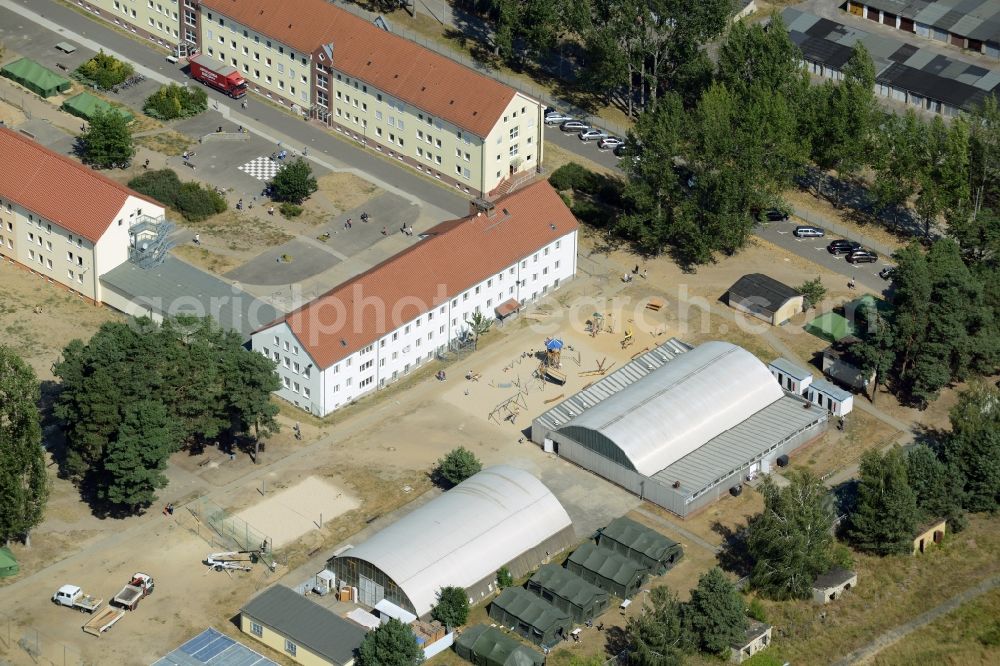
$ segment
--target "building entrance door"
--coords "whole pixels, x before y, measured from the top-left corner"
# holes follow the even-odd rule
[[[358,601],[366,606],[373,607],[384,598],[384,588],[364,576],[359,575],[358,596]]]

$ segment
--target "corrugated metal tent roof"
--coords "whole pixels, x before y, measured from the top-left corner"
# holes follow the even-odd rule
[[[705,343],[649,373],[644,381],[630,384],[575,418],[565,426],[596,431],[618,446],[639,473],[651,476],[697,449],[711,439],[742,422],[783,396],[783,392],[764,364],[746,350],[727,342],[716,341]]]
[[[638,381],[680,355],[690,350],[692,346],[672,338],[654,349],[639,355],[615,371],[558,404],[535,419],[534,423],[539,424],[543,429],[554,430],[630,385]]]
[[[571,525],[571,519],[561,504],[539,480],[526,471],[505,465],[487,468],[388,526],[360,545],[339,555],[367,561],[390,577],[408,597],[419,617],[429,612],[435,603],[437,591],[446,586],[471,586],[489,576],[503,566]]]

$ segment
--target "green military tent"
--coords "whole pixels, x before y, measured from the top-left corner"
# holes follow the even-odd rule
[[[9,549],[4,547],[0,549],[0,578],[9,577],[18,574],[19,570],[19,564]]]
[[[62,105],[63,110],[88,121],[92,119],[97,112],[103,112],[114,111],[125,117],[128,122],[134,119],[134,115],[124,108],[113,105],[87,92],[83,92],[66,100]]]
[[[500,624],[528,640],[548,649],[568,637],[572,621],[567,614],[541,598],[523,588],[515,587],[506,589],[492,601],[489,610],[489,616]]]
[[[477,666],[542,666],[545,660],[543,655],[527,647],[498,629],[481,624],[465,629],[456,641],[453,647],[459,656]]]
[[[594,584],[616,596],[625,599],[631,598],[640,588],[647,572],[645,567],[612,550],[589,542],[582,545],[572,553],[567,561],[567,568],[585,580]]]
[[[609,607],[609,594],[602,589],[584,580],[576,574],[555,564],[542,565],[527,583],[527,589],[566,613],[576,622],[585,622],[603,613]]]
[[[43,97],[49,97],[69,90],[71,85],[69,80],[44,67],[35,61],[25,58],[21,58],[0,68],[0,74],[15,81],[30,90]]]
[[[623,555],[645,567],[657,575],[661,575],[674,566],[684,554],[681,545],[652,529],[626,517],[618,517],[602,530],[598,542],[600,546],[608,548]]]
[[[814,319],[805,325],[805,330],[814,335],[830,342],[835,342],[848,336],[854,335],[855,331],[854,327],[851,322],[841,315],[833,312],[827,312]]]

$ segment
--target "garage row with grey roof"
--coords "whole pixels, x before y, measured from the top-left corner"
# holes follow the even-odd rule
[[[878,35],[789,7],[782,11],[782,18],[788,28],[791,40],[801,49],[803,59],[812,74],[836,80],[842,79],[842,69],[852,55],[855,43],[862,43],[869,52],[875,66],[877,94],[922,110],[953,116],[963,111],[970,111],[990,96],[1000,96],[1000,70],[993,70],[941,55],[931,50]]]
[[[947,43],[1000,59],[1000,0],[851,0],[842,7],[846,10],[882,24],[924,37]]]

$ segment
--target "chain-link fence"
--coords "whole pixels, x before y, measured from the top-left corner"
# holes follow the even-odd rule
[[[22,624],[12,616],[0,614],[0,666],[27,664],[44,664],[56,666],[90,666],[93,662],[87,662],[77,648],[60,641],[31,625]]]
[[[222,547],[231,548],[236,551],[246,551],[257,557],[273,570],[275,566],[272,550],[272,541],[268,536],[258,531],[243,519],[230,513],[219,505],[204,497],[193,502],[186,507],[201,524],[208,527],[221,541]]]

